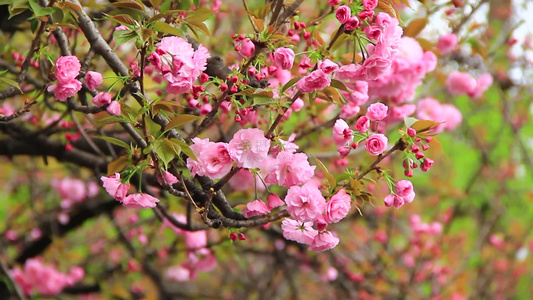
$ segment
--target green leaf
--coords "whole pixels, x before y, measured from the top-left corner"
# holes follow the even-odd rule
[[[331,174],[323,163],[316,157],[312,155],[310,155],[315,161],[319,169],[323,172],[331,187],[335,187],[336,185],[336,181],[332,174]]]
[[[121,1],[108,4],[109,5],[115,7],[130,9],[141,11],[145,12],[145,7],[137,2],[133,1],[123,0],[125,1]]]
[[[54,9],[50,7],[44,7],[46,8],[41,7],[39,3],[35,0],[30,0],[28,1],[31,9],[33,11],[37,17],[39,17],[51,14],[54,12]]]
[[[411,117],[404,117],[404,123],[407,128],[411,127],[412,125],[418,121],[418,119]]]
[[[157,21],[152,24],[151,28],[155,30],[156,31],[172,35],[181,35],[181,32],[176,28],[166,23],[161,21]]]
[[[185,12],[182,10],[170,10],[164,11],[161,7],[161,13],[155,15],[149,19],[148,18],[148,23],[150,23],[163,18],[167,17],[167,16],[175,14]],[[164,2],[163,5],[165,4]]]
[[[137,37],[137,33],[135,31],[131,30],[117,30],[119,31],[114,31],[113,35],[115,39],[117,47],[119,45],[121,45]]]
[[[187,14],[185,20],[190,23],[200,23],[206,20],[207,20],[208,17],[212,15],[212,11],[209,8],[205,7],[199,7],[199,8],[192,12]]]
[[[20,91],[22,92],[21,87],[20,89],[19,83],[14,80],[8,78],[2,77],[0,77],[0,85],[14,86],[15,87]]]
[[[173,128],[179,127],[184,125],[204,118],[203,116],[199,116],[193,115],[184,114],[178,116],[173,119],[166,125],[165,130],[166,131],[167,131]]]
[[[336,88],[347,92],[351,92],[351,90],[346,87],[343,82],[340,81],[335,79],[331,79],[331,86]]]
[[[283,94],[285,90],[292,86],[302,78],[304,76],[298,76],[288,81],[282,88],[280,92],[280,94]]]
[[[171,142],[178,145],[183,153],[184,153],[189,157],[195,160],[197,160],[197,159],[193,151],[191,150],[189,145],[183,141],[173,138],[169,140],[171,141]]]
[[[119,139],[107,136],[98,136],[95,138],[97,138],[101,139],[118,146],[122,147],[126,149],[128,149],[131,147],[123,141]]]
[[[175,148],[171,145],[173,144],[168,141],[168,139],[164,139],[162,140],[158,140],[154,141],[153,146],[154,144],[154,149],[157,155],[161,160],[165,166],[166,169],[168,167],[168,163],[174,159],[176,155],[176,153]]]

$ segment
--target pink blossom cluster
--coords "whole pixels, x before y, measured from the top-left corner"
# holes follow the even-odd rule
[[[36,292],[40,295],[45,296],[53,296],[59,294],[65,287],[70,286],[83,279],[85,275],[84,270],[80,267],[75,267],[71,268],[69,273],[62,273],[52,266],[44,264],[40,259],[33,258],[26,260],[23,269],[17,267],[11,270],[10,269],[10,274],[26,296],[29,296]]]
[[[277,184],[283,186],[290,186],[302,184],[311,178],[314,174],[315,165],[310,167],[307,156],[303,153],[295,153],[297,147],[289,147],[285,150],[279,151],[279,146],[270,153],[271,141],[265,137],[262,130],[255,128],[238,130],[228,143],[217,143],[211,142],[207,139],[194,138],[191,148],[197,158],[202,158],[197,160],[190,158],[187,159],[187,166],[193,175],[207,176],[213,179],[219,179],[228,173],[231,169],[233,165],[247,169],[260,169],[264,177],[265,182],[271,184]],[[247,171],[244,171],[245,174],[251,174]]]
[[[358,118],[355,125],[355,130],[363,135],[363,137],[354,143],[354,132],[343,119],[338,119],[333,127],[333,138],[338,148],[337,150],[341,156],[343,158],[347,156],[351,150],[357,148],[359,142],[365,140],[365,147],[371,155],[378,155],[382,153],[386,150],[388,143],[388,139],[384,134],[378,133],[370,134],[366,133],[371,129],[371,122],[377,125],[381,121],[385,119],[389,114],[389,110],[388,106],[382,103],[373,103],[368,107],[365,115]]]
[[[445,130],[450,131],[457,127],[461,123],[462,119],[462,114],[456,107],[451,104],[442,104],[436,99],[427,97],[419,100],[417,106],[417,118],[424,120],[431,120],[437,122],[442,122],[437,127],[433,129],[433,133],[439,133]]]
[[[217,264],[216,258],[212,251],[207,246],[207,233],[205,230],[193,231],[188,231],[180,229],[172,225],[173,224],[166,220],[165,225],[173,229],[175,233],[184,237],[187,249],[186,254],[186,262],[169,268],[166,270],[165,275],[170,280],[181,282],[194,280],[199,272],[208,272],[215,268]],[[176,219],[186,224],[186,217],[183,215],[175,215]]]
[[[372,81],[390,73],[392,64],[392,60],[398,49],[401,37],[403,31],[399,24],[397,19],[391,18],[387,13],[378,13],[373,22],[369,25],[362,28],[368,38],[375,41],[375,45],[368,43],[367,50],[368,55],[365,59],[363,64],[352,64],[341,66],[335,76],[340,80],[353,84],[359,81]]]
[[[437,59],[434,53],[430,51],[423,51],[420,45],[415,39],[408,37],[404,37],[399,40],[398,49],[392,57],[390,71],[380,76],[374,80],[368,81],[369,87],[369,94],[370,100],[380,99],[386,101],[398,104],[408,100],[412,100],[414,96],[416,88],[421,85],[423,79],[427,73],[432,71],[436,68]]]
[[[442,252],[442,248],[439,244],[437,239],[442,232],[442,224],[438,222],[426,223],[421,221],[421,218],[415,214],[410,216],[409,221],[413,235],[409,242],[409,246],[403,257],[403,261],[406,267],[413,268],[416,264],[416,258],[423,255],[440,256]],[[432,262],[425,262],[417,272],[415,275],[415,281],[421,281],[430,276],[436,279],[440,284],[444,283],[451,272],[450,268],[441,266]]]
[[[429,144],[432,140],[432,136],[426,136],[424,142],[421,137],[417,136],[416,130],[412,128],[408,128],[407,131],[408,135],[415,139],[411,139],[412,144],[406,150],[407,158],[403,162],[404,172],[405,176],[409,177],[413,177],[413,170],[419,167],[423,172],[427,172],[434,165],[434,161],[426,156],[424,152],[430,148]]]
[[[447,88],[451,95],[462,95],[466,94],[472,98],[478,98],[492,85],[493,81],[492,75],[488,73],[483,74],[477,79],[473,78],[469,73],[467,73],[456,71],[452,71],[448,76],[446,83]]]
[[[161,40],[157,45],[157,50],[149,55],[148,59],[156,69],[168,83],[166,89],[169,94],[183,94],[188,92],[192,89],[194,81],[198,79],[207,66],[207,59],[211,56],[205,46],[199,45],[196,51],[187,41],[182,38],[174,36],[161,38]]]
[[[410,203],[414,200],[415,196],[414,189],[412,183],[408,180],[398,180],[395,185],[395,192],[386,196],[384,199],[385,206],[390,206],[394,205],[398,209],[406,203]]]
[[[81,64],[77,57],[73,56],[61,56],[57,61],[55,67],[55,76],[57,80],[57,84],[51,85],[46,89],[50,92],[54,91],[54,95],[58,101],[66,101],[70,97],[74,96],[82,87],[82,83],[78,80],[76,78],[79,74],[81,68]]]
[[[118,201],[120,201],[125,207],[138,208],[154,208],[159,201],[160,200],[148,194],[144,193],[136,193],[127,195],[130,185],[129,183],[126,184],[122,182],[119,173],[115,173],[115,174],[108,177],[104,176],[101,176],[101,180],[104,188],[109,195]]]
[[[61,206],[64,210],[70,208],[73,204],[82,202],[89,198],[96,196],[98,192],[99,187],[95,182],[91,181],[87,183],[84,180],[67,177],[62,179],[54,179],[51,184],[54,190],[56,190],[61,197]]]
[[[293,219],[288,218],[282,221],[282,226],[283,235],[286,239],[309,245],[309,250],[316,251],[325,251],[333,248],[340,242],[335,233],[326,230],[327,225],[333,223],[337,223],[347,215],[351,207],[351,197],[346,193],[344,189],[341,189],[327,201],[326,201],[318,187],[311,183],[307,183],[302,186],[292,186],[288,191],[285,200],[289,214]],[[316,225],[316,230],[312,225]]]

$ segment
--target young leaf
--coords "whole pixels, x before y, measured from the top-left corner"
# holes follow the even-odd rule
[[[428,18],[418,18],[420,19],[415,19],[410,22],[408,26],[404,29],[404,36],[413,37],[415,37],[424,29],[428,22]]]
[[[325,177],[328,181],[331,187],[337,186],[336,185],[336,181],[332,174],[331,174],[323,163],[316,157],[312,155],[310,155],[315,161],[319,169],[323,172]]]
[[[332,79],[331,82],[331,86],[336,88],[350,93],[352,91],[346,87],[343,82],[340,81],[335,79]]]
[[[190,146],[186,143],[180,140],[173,138],[169,140],[171,141],[171,142],[178,145],[183,153],[187,154],[186,155],[194,160],[198,160],[197,159],[194,153],[190,148]]]
[[[165,168],[167,167],[169,162],[173,160],[176,154],[175,148],[171,146],[171,143],[167,143],[167,141],[163,140],[157,140],[153,142],[154,146],[154,149],[157,155],[161,160],[165,166]]]
[[[165,130],[166,131],[167,131],[173,128],[179,127],[184,125],[204,118],[203,116],[199,116],[193,115],[184,114],[176,117],[170,122],[166,125]]]
[[[422,133],[428,131],[429,131],[434,128],[440,124],[442,123],[438,122],[427,120],[420,120],[412,124],[411,128],[415,129],[417,133]]]
[[[122,147],[126,149],[128,149],[131,147],[123,141],[119,139],[107,136],[97,136],[97,138],[101,139],[118,146]]]
[[[128,160],[128,155],[122,155],[113,161],[108,164],[107,169],[107,176],[109,176],[115,173],[122,171],[127,164]]]
[[[404,123],[407,128],[411,127],[412,125],[418,121],[418,119],[411,117],[404,117]]]
[[[166,34],[175,35],[181,35],[180,31],[174,27],[166,23],[161,21],[157,21],[152,24],[152,29],[154,29],[156,31],[161,32]]]
[[[288,81],[282,88],[280,92],[280,94],[283,94],[285,90],[291,87],[303,77],[304,76],[298,76]]]

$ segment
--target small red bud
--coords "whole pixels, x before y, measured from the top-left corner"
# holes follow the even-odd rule
[[[407,132],[410,137],[415,137],[417,133],[416,130],[410,127],[410,128],[407,129]]]
[[[228,88],[228,85],[226,83],[222,83],[220,87],[221,92],[225,92]]]
[[[410,170],[405,170],[404,173],[405,176],[409,177],[413,177],[413,171],[409,169]]]
[[[237,75],[233,75],[231,78],[231,82],[234,83],[236,83],[238,80],[238,76]]]
[[[202,73],[201,76],[201,83],[204,83],[208,81],[209,79],[209,75],[205,74],[207,73]]]
[[[423,151],[425,151],[429,149],[431,147],[427,144],[424,144],[422,147]]]
[[[240,233],[238,235],[239,240],[246,240],[246,236],[244,234]]]
[[[297,31],[300,27],[300,26],[299,22],[294,22],[294,27]]]
[[[73,148],[74,147],[70,144],[66,144],[65,146],[65,150],[67,151],[71,151]]]
[[[418,152],[414,155],[417,157],[415,158],[419,160],[426,156],[424,154],[423,152]]]
[[[432,137],[431,136],[427,136],[425,140],[426,140],[427,143],[430,143],[432,141]]]
[[[237,240],[237,234],[235,232],[231,232],[229,236],[230,240],[235,241]]]
[[[310,38],[311,34],[309,31],[306,31],[304,34],[304,39],[307,40]]]
[[[234,93],[238,92],[238,90],[237,86],[233,85],[230,90],[233,94]]]
[[[349,146],[353,149],[356,149],[358,147],[358,143],[353,143]]]
[[[415,153],[419,152],[419,147],[417,145],[413,145],[411,146],[411,150],[414,154]]]
[[[299,24],[302,29],[305,29],[306,28],[306,24],[304,22],[300,22]]]
[[[237,122],[241,122],[242,120],[242,119],[240,115],[236,115],[234,118],[234,121]]]
[[[415,143],[416,141],[417,143],[421,141],[421,139],[422,138],[418,137],[415,139]]]

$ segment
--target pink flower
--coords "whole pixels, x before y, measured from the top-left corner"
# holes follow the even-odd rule
[[[228,151],[228,144],[224,143],[218,143],[210,142],[206,139],[193,138],[194,145],[189,146],[194,153],[198,160],[197,161],[191,158],[187,158],[187,167],[192,171],[192,175],[208,176],[213,179],[221,178],[231,170],[232,164],[232,160]]]
[[[317,90],[321,90],[329,86],[332,80],[321,70],[319,69],[312,72],[308,75],[300,79],[296,84],[297,88],[304,93],[308,93],[313,92]]]
[[[171,36],[162,38],[157,45],[157,52],[149,55],[148,59],[160,73],[168,83],[166,89],[168,93],[175,94],[181,94],[189,92],[192,87],[193,82],[197,79],[206,68],[207,60],[210,56],[206,48],[199,44],[196,51],[187,41],[179,37]]]
[[[445,55],[456,49],[458,43],[458,39],[456,35],[452,33],[442,35],[439,39],[436,48],[442,53],[440,54]]]
[[[451,104],[440,104],[436,99],[430,98],[425,98],[418,101],[417,114],[417,118],[425,120],[430,120],[443,123],[439,125],[432,132],[438,133],[444,130],[452,130],[461,123],[462,119],[462,115],[460,111]]]
[[[173,184],[178,182],[178,180],[176,176],[175,176],[171,173],[167,171],[163,171],[162,174],[164,180],[168,183],[172,185]]]
[[[337,119],[333,127],[333,137],[336,145],[339,146],[343,146],[351,144],[353,141],[353,136],[352,131],[344,120],[340,119]]]
[[[364,69],[360,64],[348,64],[350,65],[345,65],[340,67],[337,71],[335,75],[336,78],[342,81],[344,81],[350,83],[354,83],[358,81],[362,81],[365,80],[365,76]]]
[[[367,132],[370,126],[370,119],[366,116],[361,116],[357,121],[355,126],[356,130],[360,132],[361,133]]]
[[[215,268],[217,264],[216,258],[212,252],[207,248],[203,248],[187,252],[187,257],[188,261],[186,264],[187,267],[196,272],[206,272],[211,270]]]
[[[72,79],[71,81],[65,82],[58,82],[58,84],[49,86],[47,90],[50,91],[48,92],[54,91],[54,95],[58,101],[65,101],[70,97],[74,96],[80,89],[81,91],[82,86],[81,82],[76,79]]]
[[[482,75],[476,80],[476,88],[472,90],[468,93],[469,96],[473,98],[477,98],[479,97],[492,85],[493,81],[492,75],[490,73],[486,73]]]
[[[282,47],[275,50],[273,55],[275,62],[276,66],[280,67],[282,69],[288,70],[292,68],[294,62],[295,56],[295,55],[292,49]]]
[[[326,206],[326,202],[319,189],[314,185],[310,183],[305,183],[302,187],[296,186],[290,187],[285,198],[285,202],[287,206],[287,210],[291,216],[298,221],[307,222],[316,220],[323,213]]]
[[[351,197],[346,193],[344,189],[340,189],[327,203],[325,214],[325,221],[328,223],[337,223],[347,215],[351,207]]]
[[[318,233],[318,231],[312,228],[312,222],[305,222],[305,223],[290,219],[283,219],[281,226],[284,238],[288,240],[292,240],[302,244],[310,245],[313,241],[315,237]]]
[[[76,56],[62,56],[57,60],[56,65],[55,75],[58,83],[65,83],[72,82],[78,75],[80,71],[81,67],[80,62]]]
[[[359,20],[356,16],[352,16],[344,23],[345,29],[348,31],[352,31],[357,29],[359,25]]]
[[[175,266],[167,269],[165,273],[165,277],[169,279],[174,281],[181,282],[190,281],[192,278],[191,270],[181,265],[177,266]]]
[[[378,3],[378,0],[364,0],[362,1],[363,7],[364,7],[366,11],[373,11],[376,7]]]
[[[339,241],[339,239],[330,232],[328,231],[325,231],[318,233],[315,237],[309,248],[309,250],[317,252],[320,252],[332,249],[333,248],[338,245]]]
[[[247,38],[242,41],[241,46],[240,53],[245,56],[247,57],[251,57],[254,54],[255,50],[255,44],[248,38]]]
[[[280,206],[285,205],[285,204],[280,198],[277,194],[269,194],[267,198],[267,204],[270,209],[273,209]]]
[[[92,102],[97,106],[102,106],[106,104],[110,104],[112,100],[112,96],[110,93],[106,92],[100,92],[100,93],[93,97]]]
[[[366,141],[365,146],[369,153],[373,155],[377,155],[382,153],[386,149],[388,141],[387,137],[385,135],[381,134],[371,134]]]
[[[342,91],[341,92],[346,99],[347,100],[348,100],[350,104],[358,106],[364,104],[368,101],[369,97],[368,92],[369,84],[365,81],[356,81],[352,84],[345,85],[353,91],[350,95],[348,92]]]
[[[401,180],[395,183],[395,185],[396,195],[404,199],[405,203],[409,203],[413,201],[415,196],[414,188],[413,187],[412,183],[408,180]]]
[[[449,92],[453,95],[458,95],[467,94],[475,89],[477,84],[475,79],[469,74],[455,71],[448,75],[446,83],[447,88]]]
[[[319,69],[321,69],[324,73],[329,74],[333,73],[334,72],[339,68],[338,64],[328,59],[324,59],[326,60],[319,61],[318,64]]]
[[[264,133],[262,130],[254,128],[250,128],[248,129],[242,129],[237,132],[229,143],[228,146],[228,150],[229,154],[239,167],[248,168],[254,168],[259,167],[261,162],[266,158],[270,147],[270,140],[264,137]]]
[[[305,105],[304,101],[300,98],[298,98],[292,103],[290,108],[295,112],[297,112],[301,110],[304,106]]]
[[[129,189],[130,185],[131,184],[123,184],[120,179],[120,175],[119,173],[115,173],[115,174],[108,177],[103,176],[100,178],[103,184],[103,186],[107,193],[112,197],[117,200],[122,201],[122,200],[126,195]]]
[[[247,218],[254,217],[252,216],[262,215],[270,213],[271,209],[261,200],[257,199],[248,203],[247,203],[246,207],[243,211],[243,215]]]
[[[375,80],[384,75],[388,74],[391,68],[392,61],[388,58],[372,56],[364,61],[363,67],[366,73],[366,80]]]
[[[184,235],[185,241],[185,243],[188,249],[199,249],[205,247],[207,244],[207,235],[205,230],[199,230],[197,231],[185,231]]]
[[[373,104],[372,104],[368,107],[366,115],[370,120],[374,121],[378,121],[382,120],[387,116],[388,112],[388,108],[385,104],[381,103],[375,103]]]
[[[346,23],[351,16],[351,10],[348,6],[344,5],[338,7],[335,15],[338,21],[342,24]]]
[[[344,105],[343,105],[340,112],[339,117],[343,119],[347,119],[351,118],[355,116],[359,113],[360,109],[361,108],[357,105],[353,105],[352,103],[348,103]]]
[[[131,194],[123,198],[122,201],[123,205],[127,207],[138,208],[153,208],[155,207],[157,202],[160,200],[150,195],[143,193],[137,193],[135,194]]]
[[[389,14],[383,12],[379,12],[376,16],[375,21],[380,27],[388,27],[391,23],[392,22],[391,18]]]
[[[52,186],[58,193],[62,198],[61,205],[64,209],[68,208],[75,203],[84,201],[88,196],[89,187],[87,183],[79,179],[69,178],[59,179],[54,179],[52,182]]]
[[[303,153],[294,153],[290,151],[281,151],[277,156],[275,162],[276,166],[268,175],[265,179],[267,183],[277,183],[282,186],[288,186],[288,187],[301,184],[309,180],[314,174],[315,166],[310,166],[307,155]]]
[[[120,103],[116,101],[113,101],[107,106],[106,111],[111,115],[120,115],[121,113],[121,108]]]
[[[94,90],[102,83],[103,79],[102,75],[100,73],[92,71],[88,71],[85,77],[85,81],[88,89],[90,90]]]

